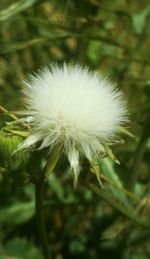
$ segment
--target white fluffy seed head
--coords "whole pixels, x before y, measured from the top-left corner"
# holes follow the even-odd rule
[[[54,66],[50,69],[48,67],[34,76],[31,76],[29,81],[25,82],[24,93],[26,97],[27,114],[32,117],[32,135],[24,142],[24,147],[27,147],[36,143],[37,142],[41,142],[41,148],[47,147],[52,148],[57,146],[61,146],[63,150],[68,156],[69,160],[78,163],[78,158],[80,154],[91,160],[93,156],[97,156],[100,152],[104,152],[103,143],[112,142],[117,133],[118,127],[126,122],[126,114],[127,114],[122,95],[110,81],[103,78],[103,76],[96,72],[92,72],[87,68],[83,68],[77,65],[72,66],[64,64],[62,67]]]

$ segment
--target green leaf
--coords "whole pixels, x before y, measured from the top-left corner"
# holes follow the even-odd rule
[[[10,132],[14,134],[25,138],[29,136],[30,134],[30,132],[24,131],[15,130],[9,129],[5,129],[5,131]]]
[[[31,40],[20,42],[16,42],[4,43],[0,45],[0,54],[3,54],[12,52],[24,49],[30,46],[42,44],[47,41],[45,40],[47,39],[40,38],[36,38]]]
[[[99,163],[100,163],[100,167],[102,170],[102,174],[103,174],[115,183],[118,188],[110,184],[109,187],[110,190],[115,197],[122,202],[126,203],[128,206],[128,202],[126,194],[123,191],[123,185],[116,172],[114,168],[114,162],[108,158],[103,158],[105,159],[101,159]],[[118,189],[119,187],[119,191]]]
[[[87,55],[91,62],[96,63],[99,61],[100,57],[101,56],[97,54],[100,52],[101,44],[100,42],[90,41],[87,51]]]
[[[16,201],[9,205],[9,206],[2,209],[1,208],[0,218],[0,222],[14,224],[18,225],[23,223],[27,221],[34,216],[35,212],[35,206],[33,201],[27,202]]]
[[[48,177],[48,182],[52,190],[53,190],[60,202],[67,204],[73,203],[76,202],[76,198],[73,193],[68,193],[70,194],[65,197],[65,192],[63,187],[61,183],[57,177],[56,178],[55,173],[52,172]]]
[[[142,254],[144,253],[142,252],[135,252],[132,257],[132,259],[149,259],[149,255]]]
[[[10,258],[15,259],[43,259],[43,257],[38,249],[32,243],[27,241],[28,240],[17,238],[16,238],[9,241],[5,244],[3,253],[4,255],[0,257],[2,259]]]
[[[106,143],[105,145],[104,143],[104,147],[107,154],[112,160],[118,164],[120,164],[120,162],[115,156],[113,152]]]
[[[100,197],[104,200],[115,209],[119,211],[122,214],[131,220],[135,223],[141,225],[141,226],[150,228],[150,224],[142,219],[138,216],[135,214],[134,210],[127,207],[123,204],[118,201],[116,201],[118,200],[107,192],[109,191],[102,190],[98,188],[98,187],[93,184],[89,184],[90,189]]]
[[[60,159],[61,152],[61,148],[54,148],[51,152],[48,159],[45,167],[45,170],[44,175],[46,179],[48,176],[54,169],[57,164],[59,157]]]
[[[103,233],[101,239],[110,239],[114,238],[124,229],[127,224],[127,221],[123,220],[119,220],[121,219],[118,220],[114,223],[109,226]]]
[[[103,189],[104,186],[103,185],[102,180],[108,184],[108,187],[117,199],[124,202],[128,205],[128,203],[127,196],[128,196],[132,199],[137,202],[140,202],[140,198],[133,193],[126,189],[123,185],[121,181],[116,173],[114,169],[114,162],[109,159],[110,158],[106,158],[99,161],[100,165],[96,164],[93,164],[91,167],[91,172],[95,173],[97,177],[101,189]]]
[[[37,0],[19,0],[19,1],[11,5],[7,8],[6,9],[1,11],[0,14],[0,22],[3,21],[7,20],[13,16],[16,15],[21,12],[32,6],[36,1],[37,3]]]
[[[48,182],[51,188],[55,193],[60,201],[64,201],[65,197],[64,189],[63,188],[61,184],[57,178],[56,178],[54,173],[51,173],[48,178]]]
[[[129,131],[127,131],[129,130],[124,127],[120,126],[118,128],[118,132],[120,132],[120,133],[130,137],[134,139],[135,139],[135,136]]]
[[[132,18],[133,27],[136,33],[140,34],[142,32],[145,25],[146,19],[149,14],[150,10],[150,5],[147,5],[145,9],[140,12],[141,13],[135,14],[133,15]]]

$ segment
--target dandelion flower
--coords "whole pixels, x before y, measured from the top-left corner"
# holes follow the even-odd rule
[[[124,124],[127,120],[126,116],[127,112],[125,107],[123,98],[121,93],[112,83],[97,72],[93,72],[86,68],[76,65],[73,66],[64,64],[62,67],[57,66],[52,66],[52,68],[47,68],[35,75],[30,77],[28,81],[24,82],[24,93],[26,97],[27,117],[29,119],[32,131],[31,135],[24,141],[21,148],[27,148],[37,143],[39,143],[38,149],[47,148],[52,151],[54,149],[60,150],[66,154],[70,163],[72,169],[75,175],[76,179],[79,173],[79,161],[80,157],[86,157],[91,163],[94,157],[98,157],[103,153],[105,153],[104,143],[112,143],[118,132],[118,127]]]

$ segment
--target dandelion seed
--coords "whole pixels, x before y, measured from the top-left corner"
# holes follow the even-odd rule
[[[79,171],[79,157],[86,157],[91,163],[94,157],[96,158],[105,153],[105,146],[104,144],[113,142],[117,135],[119,126],[125,124],[127,120],[127,113],[122,95],[110,81],[103,78],[103,76],[96,72],[92,72],[87,68],[83,68],[77,65],[73,66],[67,66],[65,63],[62,67],[54,66],[51,69],[47,68],[35,75],[30,77],[29,81],[24,82],[24,93],[26,97],[26,104],[27,110],[26,114],[30,117],[30,124],[32,129],[32,133],[24,142],[20,148],[27,148],[37,143],[40,143],[39,148],[48,148],[51,150],[58,148],[62,150],[67,156],[70,162],[71,167],[74,173],[75,185],[77,182]]]

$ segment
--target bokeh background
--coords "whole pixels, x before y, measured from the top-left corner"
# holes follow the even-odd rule
[[[82,258],[97,259],[117,258],[130,259],[150,259],[150,229],[149,225],[150,209],[150,192],[149,181],[150,169],[149,165],[150,157],[150,44],[150,2],[146,0],[139,1],[133,0],[57,0],[53,1],[47,0],[0,0],[0,104],[10,111],[16,111],[24,109],[20,82],[26,78],[29,73],[33,73],[44,66],[49,65],[55,62],[61,63],[65,62],[78,63],[89,66],[91,69],[95,69],[110,77],[123,90],[127,103],[130,115],[130,130],[136,138],[123,137],[125,143],[114,147],[114,152],[121,164],[117,165],[107,157],[100,161],[100,167],[104,177],[104,192],[98,191],[93,188],[89,187],[89,183],[94,183],[99,188],[96,178],[89,170],[89,165],[85,162],[82,166],[82,170],[77,190],[73,189],[71,174],[68,167],[64,167],[65,161],[50,175],[48,180],[45,201],[45,207],[47,223],[47,229],[53,258],[60,259]],[[36,233],[34,201],[34,186],[30,183],[26,183],[21,172],[8,171],[4,166],[0,164],[0,258],[27,259],[43,259]],[[0,118],[2,126],[7,116],[1,111]]]

